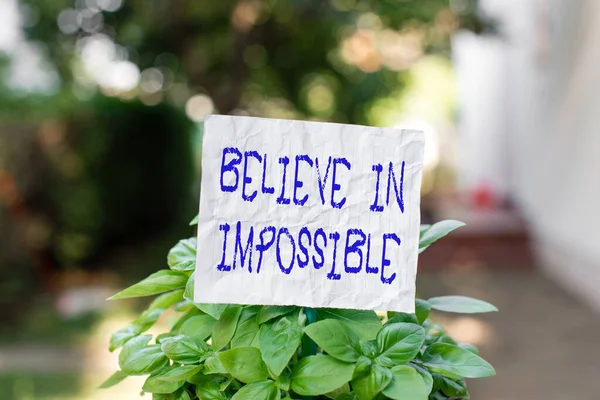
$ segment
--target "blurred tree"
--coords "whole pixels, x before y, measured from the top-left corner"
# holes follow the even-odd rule
[[[22,0],[40,18],[28,30],[29,38],[47,43],[50,48],[49,54],[61,78],[63,87],[81,94],[81,86],[90,86],[90,76],[83,72],[95,56],[100,64],[101,51],[112,51],[114,60],[132,60],[141,72],[141,85],[124,97],[139,96],[148,103],[156,103],[166,96],[181,107],[192,94],[206,94],[218,113],[248,113],[261,115],[320,119],[357,123],[367,122],[365,117],[369,104],[403,87],[403,72],[425,52],[448,53],[450,35],[461,26],[478,31],[487,27],[476,14],[475,1],[467,0],[225,0],[218,1],[186,0],[54,0],[48,1]],[[105,93],[116,94],[99,74],[92,72]],[[107,50],[102,48],[102,40],[114,41],[116,48]],[[187,110],[193,119],[202,120],[202,111]],[[114,69],[115,74],[124,70]]]

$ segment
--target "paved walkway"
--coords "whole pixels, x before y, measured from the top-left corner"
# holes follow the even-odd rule
[[[427,298],[433,296],[452,294],[468,295],[490,301],[499,308],[501,312],[475,317],[438,314],[437,319],[458,337],[476,342],[480,345],[482,356],[492,363],[498,372],[496,377],[479,380],[470,380],[469,385],[472,400],[600,400],[600,317],[562,290],[556,284],[535,271],[510,271],[504,272],[495,271],[459,271],[444,272],[440,271],[419,273],[419,297]]]

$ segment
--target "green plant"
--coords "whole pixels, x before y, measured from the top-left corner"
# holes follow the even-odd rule
[[[443,329],[428,318],[431,308],[447,312],[475,313],[497,311],[490,303],[461,296],[438,297],[427,300],[416,299],[416,310],[414,314],[391,312],[380,318],[375,311],[311,308],[287,306],[263,306],[200,304],[193,303],[193,273],[195,266],[196,238],[181,240],[168,254],[169,269],[158,271],[147,278],[115,295],[111,299],[159,295],[133,323],[113,334],[110,343],[110,351],[123,347],[119,356],[120,369],[100,387],[109,387],[132,375],[149,375],[142,389],[153,394],[152,400],[181,400],[322,399],[355,400],[388,399],[413,400],[469,398],[464,378],[478,378],[494,375],[494,368],[478,355],[475,346],[457,343]],[[420,251],[463,224],[456,221],[445,221],[421,228]],[[153,337],[144,333],[171,307],[180,315],[169,332]]]

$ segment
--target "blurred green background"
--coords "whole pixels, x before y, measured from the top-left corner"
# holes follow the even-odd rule
[[[130,378],[107,392],[95,388],[115,370],[116,355],[106,351],[110,334],[132,320],[145,301],[105,302],[115,291],[165,266],[167,250],[181,238],[195,235],[188,222],[198,211],[202,121],[210,113],[414,128],[424,130],[427,145],[422,189],[422,222],[449,218],[468,221],[469,227],[443,241],[419,258],[419,287],[423,296],[465,293],[499,305],[500,314],[481,318],[438,316],[447,329],[460,340],[474,342],[497,368],[499,377],[473,382],[470,387],[474,400],[597,399],[596,376],[600,351],[596,338],[600,321],[579,302],[533,268],[539,261],[530,256],[529,221],[539,240],[547,235],[554,250],[566,242],[538,222],[556,221],[561,233],[575,232],[576,241],[588,227],[589,211],[576,230],[559,221],[579,221],[565,211],[544,207],[547,197],[541,187],[549,174],[536,165],[554,165],[559,157],[581,160],[573,142],[585,146],[591,139],[568,142],[567,146],[555,139],[598,129],[591,121],[584,129],[565,129],[551,118],[561,112],[538,111],[529,104],[544,104],[544,97],[563,98],[573,77],[599,70],[592,61],[600,58],[576,58],[600,47],[592,42],[593,30],[577,36],[581,26],[600,26],[591,17],[594,1],[554,2],[545,0],[0,0],[0,400],[128,400],[138,398],[143,379]],[[556,173],[546,186],[553,190],[562,182],[573,183],[565,194],[572,203],[595,198],[586,194],[597,179],[577,179]],[[593,85],[581,84],[570,98],[588,105]],[[563,260],[557,258],[557,272],[574,269],[573,252]],[[578,118],[577,110],[588,110],[572,102],[559,110]],[[555,153],[541,151],[541,144],[557,144]],[[594,274],[571,273],[592,284]],[[542,135],[557,127],[553,141]],[[572,170],[574,178],[593,167]],[[157,330],[169,323],[169,316],[160,319]],[[576,293],[582,287],[580,279],[571,286]],[[537,76],[545,77],[544,85],[535,86]],[[530,211],[526,224],[519,210]]]
[[[95,387],[111,370],[115,359],[105,351],[111,329],[117,328],[141,304],[109,305],[103,300],[114,290],[163,267],[167,251],[177,239],[194,234],[188,224],[198,205],[202,124],[205,115],[212,113],[300,119],[374,125],[394,125],[409,117],[421,117],[439,124],[451,124],[456,113],[450,56],[450,37],[458,28],[480,32],[492,27],[477,15],[475,2],[439,0],[109,0],[3,0],[0,4],[0,254],[0,379],[1,399],[127,399],[142,386],[134,380],[112,392],[96,392]],[[430,170],[428,190],[434,190],[434,171],[448,175],[441,164]]]

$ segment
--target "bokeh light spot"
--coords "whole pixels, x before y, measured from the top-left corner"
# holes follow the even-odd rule
[[[164,82],[164,76],[162,72],[157,68],[148,68],[141,73],[141,79],[140,88],[144,91],[148,93],[154,93],[160,91],[163,86]]]
[[[213,112],[214,106],[213,102],[209,96],[203,94],[199,94],[189,98],[187,102],[185,107],[187,116],[193,121],[198,122],[202,122],[207,115]]]
[[[57,19],[57,23],[59,28],[63,33],[68,34],[72,34],[78,31],[81,23],[81,18],[80,14],[76,11],[72,9],[65,9],[59,13]]]
[[[110,12],[114,12],[118,10],[122,7],[123,3],[123,0],[97,0],[97,3],[100,8],[105,11]]]

